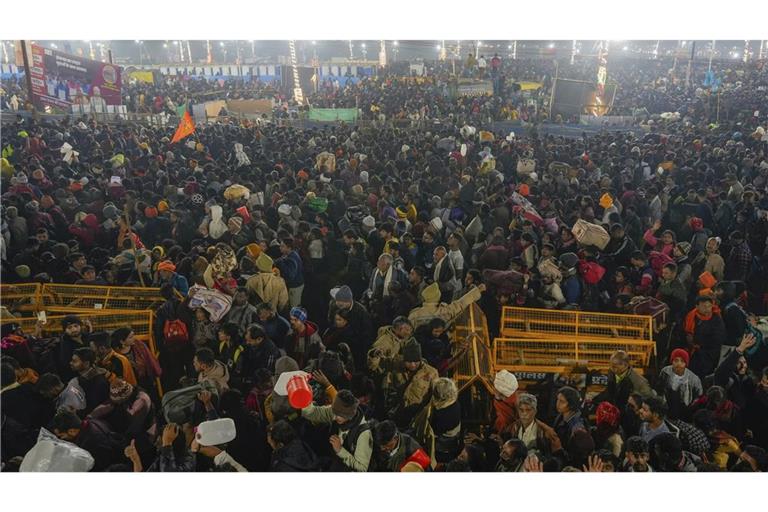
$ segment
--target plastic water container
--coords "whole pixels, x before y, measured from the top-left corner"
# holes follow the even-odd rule
[[[296,409],[303,409],[309,406],[312,402],[313,398],[312,391],[305,376],[295,375],[288,382],[286,386],[289,402],[292,407]]]
[[[20,467],[19,472],[88,472],[94,467],[94,460],[90,453],[69,442],[60,440],[53,434],[42,428],[38,437],[38,441],[35,445],[25,456]]]
[[[227,443],[235,439],[236,435],[236,429],[234,421],[230,418],[221,418],[215,420],[203,422],[198,425],[196,432],[196,440],[202,446],[214,446]]]

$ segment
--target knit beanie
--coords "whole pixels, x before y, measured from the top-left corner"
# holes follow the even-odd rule
[[[371,229],[375,228],[376,224],[375,220],[373,216],[367,215],[369,216],[364,217],[362,221],[363,226],[369,229]]]
[[[335,294],[333,297],[336,301],[347,302],[353,302],[353,294],[350,287],[345,285],[337,289]]]
[[[689,364],[690,357],[687,351],[681,348],[677,348],[672,351],[670,355],[670,364],[677,358],[681,358],[684,362],[687,368]]]
[[[507,370],[501,370],[496,375],[494,381],[494,387],[504,398],[508,398],[516,392],[518,388],[518,382],[516,376]]]
[[[286,372],[295,371],[299,370],[298,363],[292,358],[288,356],[282,356],[276,360],[275,365],[275,376],[278,376]]]
[[[306,310],[300,307],[293,307],[290,311],[290,316],[296,319],[301,322],[306,322],[308,317]]]
[[[412,337],[402,348],[402,353],[403,361],[407,363],[410,362],[420,362],[422,358],[421,347],[419,343],[415,341]]]
[[[359,401],[349,390],[340,390],[337,394],[332,403],[332,412],[337,416],[348,420],[354,418],[357,412]]]

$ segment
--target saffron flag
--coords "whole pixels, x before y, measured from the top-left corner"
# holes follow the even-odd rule
[[[183,116],[175,133],[171,143],[175,143],[179,141],[193,133],[194,133],[195,129],[194,123],[188,110],[185,111]]]

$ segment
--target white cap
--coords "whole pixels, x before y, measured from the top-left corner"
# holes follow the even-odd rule
[[[369,215],[365,217],[364,217],[362,221],[363,226],[364,226],[368,228],[374,228],[376,224],[375,219],[373,216]]]
[[[518,382],[516,376],[507,370],[501,370],[496,375],[494,382],[494,388],[502,395],[507,398],[514,394],[518,388]]]

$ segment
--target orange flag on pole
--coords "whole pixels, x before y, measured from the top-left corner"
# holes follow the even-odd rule
[[[194,133],[195,129],[194,123],[190,114],[188,110],[185,110],[184,114],[174,135],[171,143],[175,143],[179,141],[193,133]]]

